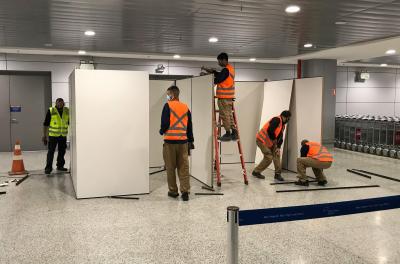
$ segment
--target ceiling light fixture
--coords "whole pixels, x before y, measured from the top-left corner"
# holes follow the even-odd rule
[[[79,50],[78,53],[80,55],[85,55],[86,53],[87,52],[83,50]]]
[[[348,23],[345,21],[336,21],[335,24],[338,25],[345,25]]]
[[[288,6],[285,10],[286,13],[296,13],[300,11],[300,7],[296,5],[292,5]]]
[[[83,33],[87,36],[94,36],[96,33],[95,32],[91,30],[88,30]]]
[[[308,43],[304,44],[305,49],[306,48],[310,48],[313,47],[313,44],[309,43]]]
[[[210,43],[214,43],[218,42],[218,38],[214,37],[210,37],[209,40]]]
[[[248,60],[252,62],[256,61],[256,58],[251,58]]]
[[[174,59],[178,59],[182,57],[181,56],[177,54],[176,53],[173,57]]]
[[[389,55],[395,54],[396,52],[396,50],[392,49],[390,49],[385,52],[385,53]]]
[[[379,65],[382,67],[386,67],[389,66],[385,63]]]

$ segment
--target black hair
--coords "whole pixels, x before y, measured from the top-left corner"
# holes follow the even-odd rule
[[[180,91],[178,87],[174,85],[172,86],[170,86],[167,90],[172,92],[175,98],[179,97]]]
[[[291,112],[287,110],[283,110],[285,111],[282,111],[281,116],[282,116],[286,118],[290,118],[291,116]]]
[[[228,62],[228,54],[223,52],[221,53],[217,56],[217,60],[227,60]]]
[[[57,98],[56,101],[57,102],[61,101],[64,102],[63,98]]]

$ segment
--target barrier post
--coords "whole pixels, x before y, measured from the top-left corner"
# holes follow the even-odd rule
[[[238,240],[239,218],[239,207],[233,206],[229,206],[227,209],[228,234],[227,238],[228,250],[227,254],[228,264],[238,264],[239,262],[238,245]]]

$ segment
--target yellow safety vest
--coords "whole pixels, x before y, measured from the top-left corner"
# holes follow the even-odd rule
[[[49,136],[56,137],[57,137],[61,136],[66,137],[68,133],[69,115],[69,109],[66,107],[63,108],[62,118],[60,115],[56,107],[50,107],[49,110],[51,115],[51,119],[49,129]]]

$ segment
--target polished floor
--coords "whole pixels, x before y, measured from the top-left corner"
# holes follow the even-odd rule
[[[223,196],[195,196],[193,192],[201,192],[200,184],[192,179],[192,193],[190,202],[184,202],[167,197],[166,175],[162,173],[150,175],[151,194],[140,196],[140,200],[124,200],[104,198],[76,200],[69,175],[57,175],[49,177],[34,174],[19,186],[0,187],[0,191],[7,191],[7,195],[0,195],[0,263],[141,263],[226,263],[226,206],[235,205],[242,209],[263,208],[339,201],[399,194],[400,183],[378,178],[368,179],[347,173],[345,168],[360,168],[399,178],[400,160],[396,160],[340,150],[335,150],[336,161],[333,168],[326,171],[330,187],[341,186],[380,184],[380,188],[289,193],[275,193],[279,189],[305,188],[293,186],[271,186],[272,172],[268,170],[266,180],[250,178],[249,186],[243,185],[238,165],[225,165],[222,170],[224,175],[222,188]],[[348,216],[244,227],[240,227],[240,263],[291,263],[295,264],[318,263],[400,263],[400,209]],[[42,169],[45,156],[44,152],[24,152],[25,167],[33,171]],[[0,153],[0,171],[4,177],[11,164],[11,153]],[[287,179],[295,179],[295,173],[284,173]],[[248,171],[252,170],[253,164],[248,164]],[[8,178],[0,177],[0,184]]]

